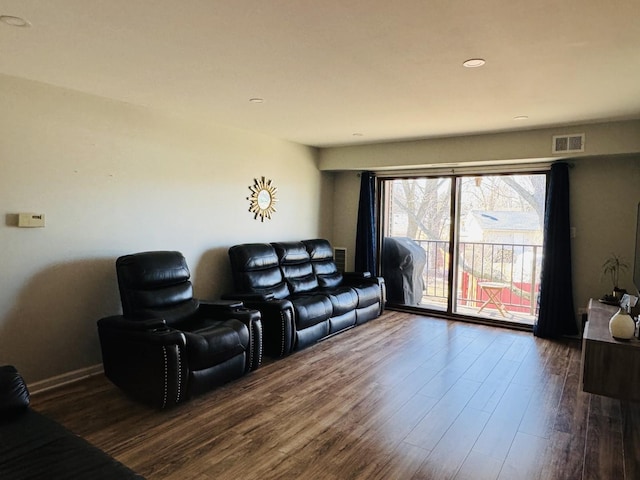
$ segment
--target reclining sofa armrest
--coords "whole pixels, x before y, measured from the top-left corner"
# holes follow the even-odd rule
[[[384,284],[384,278],[372,275],[368,272],[344,272],[343,275],[344,282],[347,284]]]
[[[13,418],[26,410],[30,402],[30,396],[26,385],[23,379],[14,366],[10,365],[0,366],[0,421]]]
[[[246,372],[252,371],[258,368],[262,365],[263,355],[263,329],[262,325],[261,314],[259,310],[246,308],[242,307],[237,309],[233,312],[231,317],[238,320],[247,326],[250,336],[250,347],[249,358],[247,363]]]
[[[386,287],[386,283],[384,277],[373,277],[378,281],[376,282],[380,289],[381,293],[381,299],[380,314],[381,316],[384,311],[384,309],[386,305],[387,300]]]
[[[381,300],[380,305],[380,315],[383,313],[386,302],[386,285],[384,277],[379,277],[371,275],[369,272],[345,272],[343,275],[343,283],[347,286],[354,286],[360,284],[374,284],[378,286],[380,290],[380,296]]]
[[[225,316],[225,318],[233,318],[228,315],[230,315],[237,310],[243,307],[243,303],[241,300],[231,299],[224,299],[226,300],[214,301],[208,301],[200,300],[199,305],[200,313],[208,317],[212,317]]]
[[[296,327],[295,326],[295,312],[292,304],[289,300],[283,299],[275,299],[255,304],[246,305],[260,310],[262,316],[264,341],[265,345],[265,353],[276,358],[282,357],[291,354],[294,348]]]
[[[371,274],[370,272],[344,272],[343,274],[343,278],[348,279],[355,279],[359,280],[368,279],[374,278]]]
[[[293,350],[295,339],[295,314],[292,303],[288,300],[284,299],[276,299],[270,294],[265,295],[261,294],[229,294],[222,298],[233,298],[242,299],[246,308],[259,310],[261,317],[261,322],[264,354],[275,358],[279,358],[290,354]]]
[[[142,332],[168,328],[164,319],[160,318],[144,319],[133,319],[120,315],[116,315],[103,318],[98,321],[98,325],[101,325],[106,328],[120,329],[130,331],[138,331]]]
[[[186,399],[188,372],[185,335],[181,332],[166,326],[164,321],[149,321],[147,329],[143,329],[141,324],[134,327],[130,325],[144,323],[138,320],[132,321],[120,316],[105,317],[98,321],[98,330],[102,353],[105,375],[115,384],[133,398],[157,408],[166,408],[179,403]]]
[[[221,296],[223,300],[240,301],[245,303],[248,302],[261,302],[271,300],[275,298],[273,294],[269,293],[267,294],[253,293],[232,293]]]
[[[261,316],[259,310],[245,308],[243,302],[238,300],[221,300],[223,301],[211,302],[200,301],[200,305],[201,315],[220,320],[236,319],[245,325],[249,332],[250,337],[248,357],[246,372],[253,371],[262,365],[263,343],[263,338]]]

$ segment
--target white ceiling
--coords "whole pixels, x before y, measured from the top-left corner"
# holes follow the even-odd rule
[[[502,131],[611,120],[640,118],[640,0],[255,0],[1,0],[0,15],[22,16],[33,25],[26,29],[0,24],[0,72],[222,125],[246,129],[313,146],[326,146]],[[474,69],[463,68],[462,61],[477,57],[486,59],[486,66]],[[251,97],[264,98],[264,104],[249,103]],[[524,114],[529,120],[513,120]]]

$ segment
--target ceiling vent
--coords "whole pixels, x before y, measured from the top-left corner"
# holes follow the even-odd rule
[[[565,153],[575,153],[584,152],[585,134],[562,135],[552,136],[552,153],[556,154]]]

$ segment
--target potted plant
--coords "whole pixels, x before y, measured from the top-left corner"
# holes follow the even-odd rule
[[[603,270],[603,276],[608,276],[612,283],[613,288],[611,296],[612,296],[619,302],[626,290],[619,288],[619,279],[620,273],[628,270],[629,266],[623,258],[619,255],[612,253],[606,260],[602,266]]]

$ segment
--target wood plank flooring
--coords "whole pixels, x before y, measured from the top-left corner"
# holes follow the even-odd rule
[[[241,379],[169,411],[156,411],[132,402],[102,376],[33,396],[33,408],[55,419],[149,479],[399,479],[514,480],[605,479],[636,480],[640,478],[640,405],[584,393],[579,390],[580,342],[540,340],[527,333],[389,311],[380,318],[283,359],[267,362],[262,368]]]

